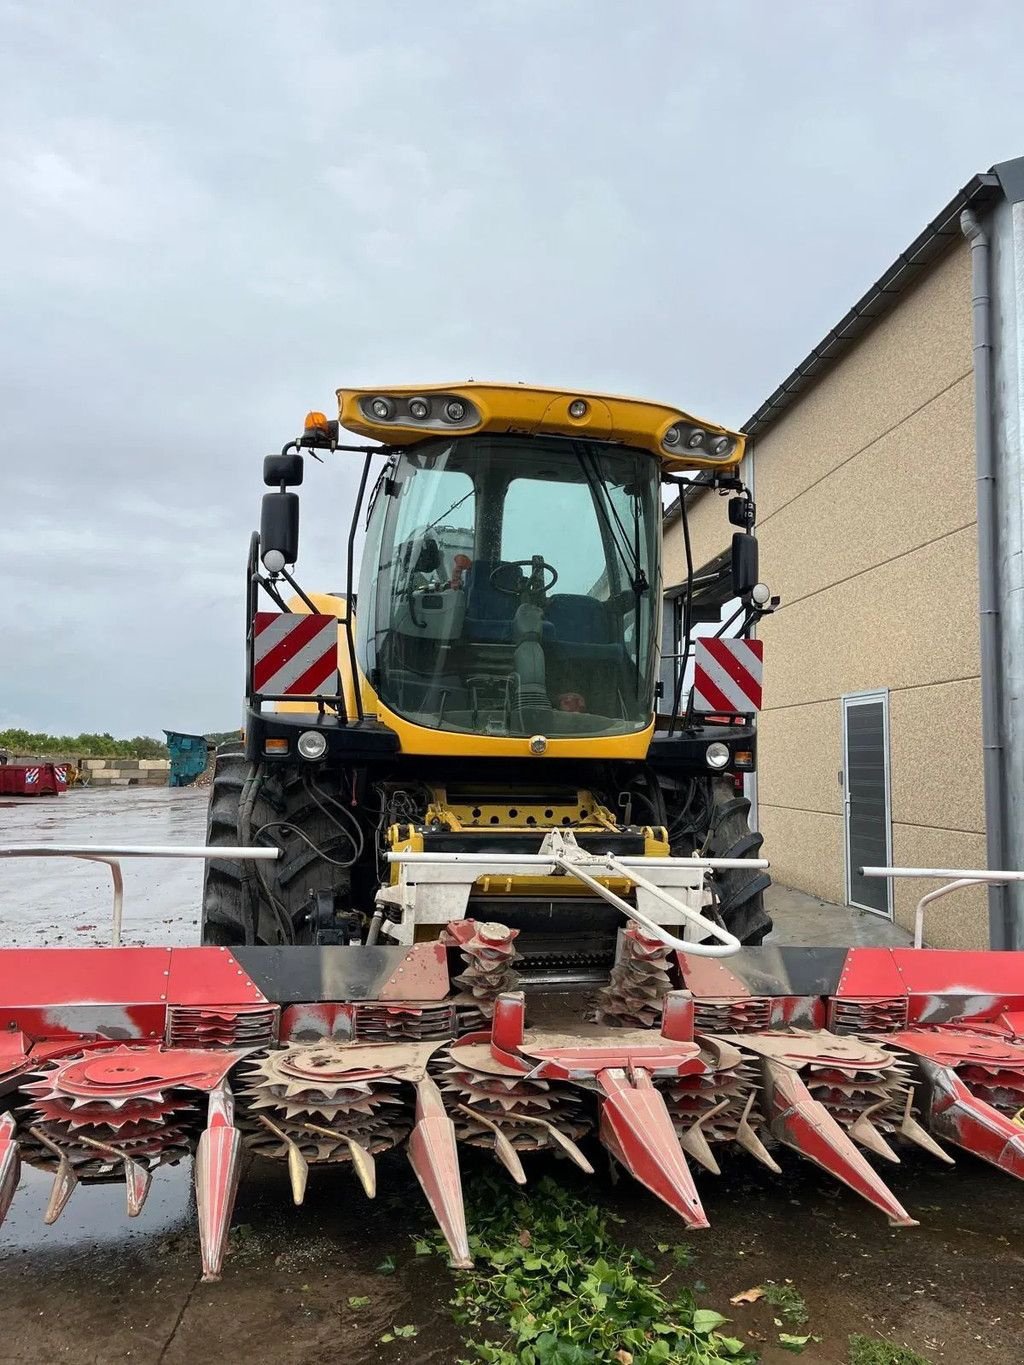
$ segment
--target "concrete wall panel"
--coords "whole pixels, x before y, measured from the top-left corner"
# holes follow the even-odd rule
[[[842,743],[839,702],[828,701],[761,712],[758,729],[759,801],[774,805],[838,815],[842,814],[842,792],[836,776],[842,767]]]
[[[893,831],[893,860],[895,866],[980,868],[985,866],[985,837],[981,834],[967,834],[895,824]],[[983,887],[955,891],[925,910],[924,941],[934,947],[968,949],[986,948],[988,941],[987,894]],[[894,883],[895,920],[912,930],[915,907],[921,896],[943,883],[905,878]]]
[[[892,431],[759,524],[762,576],[788,604],[977,521],[973,456],[973,380],[968,375]]]
[[[820,701],[848,693],[884,687],[893,689],[977,676],[979,669],[975,527],[968,528],[778,611],[762,623],[760,632],[765,641],[765,704],[770,708]]]
[[[985,828],[979,678],[894,692],[890,696],[891,803],[894,822],[982,834]]]
[[[771,863],[771,877],[780,884],[794,886],[829,902],[845,903],[842,817],[771,805],[759,800],[759,824],[765,838],[764,853]]]
[[[960,378],[972,371],[969,252],[965,244],[959,245],[867,335],[843,360],[800,398],[756,443],[758,503],[765,516],[906,418]]]

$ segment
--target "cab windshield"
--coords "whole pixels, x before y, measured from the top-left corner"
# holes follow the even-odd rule
[[[655,457],[632,449],[550,437],[485,436],[427,442],[399,455],[372,508],[358,616],[360,661],[371,685],[387,708],[425,727],[506,736],[586,736],[630,733],[644,727],[652,715],[659,586],[657,569],[659,465]]]

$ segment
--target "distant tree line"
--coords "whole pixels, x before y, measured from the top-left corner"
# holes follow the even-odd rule
[[[0,730],[0,750],[43,757],[47,755],[68,756],[118,757],[148,759],[168,758],[167,744],[152,737],[139,736],[129,739],[117,739],[108,733],[98,734],[83,733],[75,736],[35,733],[22,729]]]

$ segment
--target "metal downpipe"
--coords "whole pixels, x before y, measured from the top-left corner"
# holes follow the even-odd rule
[[[1002,646],[998,586],[997,517],[993,425],[993,334],[992,329],[990,240],[974,213],[965,209],[960,218],[961,229],[970,246],[972,267],[972,307],[978,531],[979,601],[982,708],[983,767],[987,862],[990,869],[1005,866],[1004,810],[1004,750],[1002,734],[1001,703]],[[1004,886],[988,886],[989,942],[992,949],[1011,949],[1019,946],[1017,929]]]

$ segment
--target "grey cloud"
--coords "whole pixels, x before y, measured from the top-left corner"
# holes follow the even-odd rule
[[[667,397],[727,421],[741,421],[971,173],[1021,151],[1017,71],[1024,19],[1014,3],[697,3],[690,0],[346,4],[181,1],[174,5],[15,3],[0,4],[0,161],[2,525],[6,586],[0,616],[0,724],[135,731],[227,727],[240,713],[242,569],[259,498],[259,461],[343,383],[506,377]],[[301,578],[337,588],[357,461],[341,456],[307,474]]]

